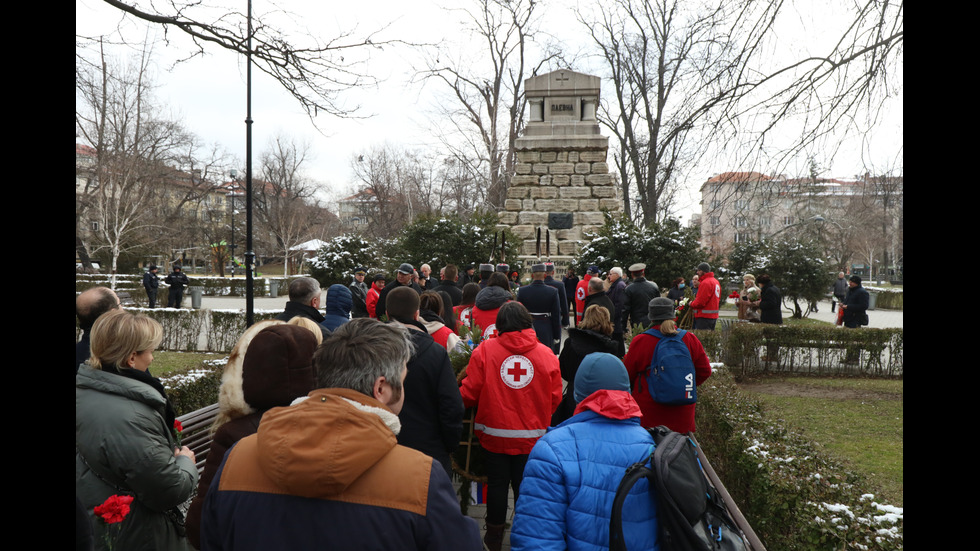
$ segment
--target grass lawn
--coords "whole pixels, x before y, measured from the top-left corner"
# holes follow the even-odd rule
[[[154,360],[150,369],[151,373],[156,377],[166,376],[200,367],[205,360],[220,360],[228,356],[224,353],[192,352],[158,351],[153,352]]]
[[[761,399],[773,416],[782,419],[790,426],[798,429],[820,448],[855,471],[864,475],[877,487],[876,501],[903,507],[903,380],[786,377],[758,379],[739,384],[739,388]]]

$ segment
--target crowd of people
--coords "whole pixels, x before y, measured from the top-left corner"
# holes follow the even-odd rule
[[[114,292],[101,286],[78,294],[75,311],[84,335],[76,346],[76,524],[79,549],[301,549],[319,547],[387,549],[501,549],[511,492],[515,500],[511,549],[590,549],[606,547],[612,501],[625,468],[648,454],[654,440],[644,428],[662,425],[682,433],[695,432],[695,403],[663,403],[650,392],[649,369],[662,341],[680,341],[693,367],[696,386],[712,375],[708,357],[697,336],[676,326],[677,305],[688,299],[695,329],[715,329],[722,289],[707,262],[696,267],[691,289],[678,277],[665,292],[645,277],[645,264],[610,268],[604,279],[598,266],[590,266],[580,280],[571,268],[558,282],[553,263],[530,265],[530,282],[522,285],[506,264],[446,265],[435,277],[428,265],[400,264],[392,278],[357,268],[349,285],[330,285],[325,292],[315,278],[294,278],[281,316],[249,326],[234,346],[223,372],[211,447],[199,476],[194,452],[181,444],[174,409],[161,382],[150,373],[154,350],[163,338],[160,324],[145,315],[124,310]],[[487,482],[485,534],[481,543],[479,526],[461,512],[453,482],[452,455],[461,442],[465,408],[475,408],[474,427],[480,445]],[[767,275],[746,275],[736,300],[739,319],[781,324],[780,293]],[[658,549],[655,490],[644,482],[633,487],[630,503],[636,504],[624,535],[628,549]],[[853,277],[841,305],[848,328],[866,323],[867,293]],[[115,496],[132,496],[125,522],[109,523],[98,511]],[[465,370],[457,375],[449,358],[452,353],[470,354]]]

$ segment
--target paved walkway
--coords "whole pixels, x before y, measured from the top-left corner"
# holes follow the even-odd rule
[[[867,327],[874,328],[903,328],[903,311],[899,310],[892,310],[877,309],[868,311],[869,323]],[[810,312],[809,318],[834,323],[837,315],[836,310],[831,313],[831,302],[828,300],[817,302],[818,312]],[[792,315],[790,310],[784,308],[783,313],[784,319]]]

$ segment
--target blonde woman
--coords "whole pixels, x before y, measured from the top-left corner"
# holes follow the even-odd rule
[[[748,273],[743,276],[743,287],[739,292],[739,296],[736,300],[737,309],[737,319],[758,322],[760,317],[759,308],[759,302],[761,291],[756,285],[755,275]]]
[[[106,544],[106,523],[95,520],[93,509],[114,495],[134,497],[126,521],[113,527],[112,544],[118,549],[141,549],[152,543],[153,549],[189,549],[183,530],[183,513],[177,508],[192,496],[198,481],[195,455],[187,446],[178,447],[174,432],[175,413],[162,385],[149,371],[155,349],[163,339],[160,323],[144,315],[117,309],[100,316],[91,330],[91,356],[80,368],[76,376],[76,495],[93,520],[94,541],[98,550]]]

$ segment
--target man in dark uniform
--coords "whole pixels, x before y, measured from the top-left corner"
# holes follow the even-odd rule
[[[180,264],[174,264],[172,272],[164,280],[170,287],[168,295],[168,308],[180,308],[182,304],[184,289],[189,283],[188,277],[182,271]]]
[[[532,264],[532,280],[530,284],[518,288],[517,300],[523,304],[532,315],[534,329],[537,335],[539,342],[551,348],[555,354],[559,354],[561,334],[561,315],[560,298],[557,290],[547,285],[544,281],[546,273],[544,263]]]
[[[625,288],[624,328],[629,328],[635,325],[642,325],[644,330],[650,326],[649,313],[649,304],[652,299],[660,296],[660,291],[656,283],[645,279],[645,264],[637,263],[630,266],[629,270],[633,278],[632,283]]]
[[[564,284],[561,282],[554,279],[555,265],[551,262],[545,262],[545,267],[546,275],[544,280],[546,284],[558,290],[562,307],[561,322],[562,327],[568,328],[569,324],[569,317],[568,300]]]
[[[159,269],[155,264],[150,264],[146,273],[144,273],[142,283],[147,293],[149,308],[155,308],[159,284],[159,280],[157,276]]]
[[[368,287],[365,282],[366,268],[359,267],[355,270],[354,279],[349,286],[352,296],[352,305],[351,314],[353,318],[364,317],[369,317],[366,305]]]
[[[487,287],[487,281],[491,274],[493,273],[494,269],[493,265],[488,263],[484,263],[479,265],[480,279],[479,284],[481,289]]]
[[[507,278],[510,289],[512,293],[516,293],[520,285],[513,281],[510,277],[510,268],[508,264],[504,263],[498,263],[496,267],[496,271],[504,274]]]

